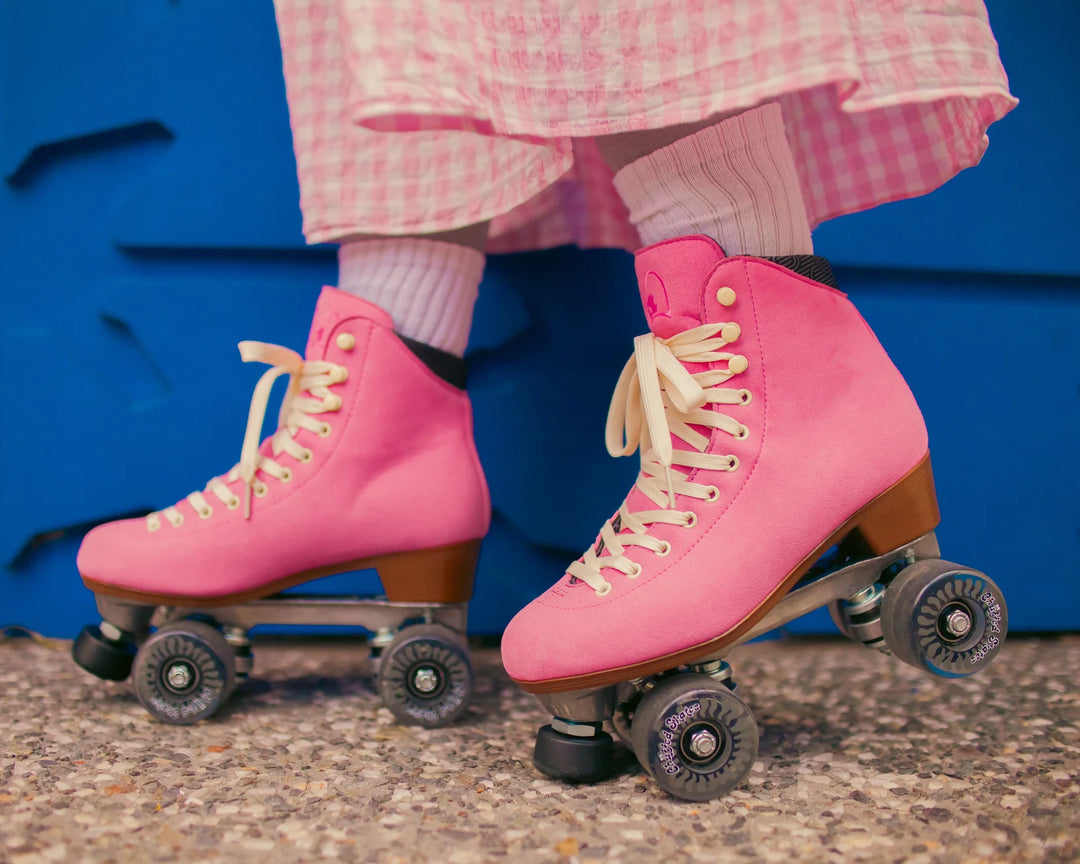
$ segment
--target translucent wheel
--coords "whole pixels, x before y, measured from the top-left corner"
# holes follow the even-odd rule
[[[897,658],[911,665],[945,677],[963,677],[977,672],[992,661],[1003,643],[1007,630],[1007,608],[1001,589],[983,573],[938,559],[928,559],[916,562],[902,570],[888,588],[882,606],[882,623],[887,644]]]
[[[104,680],[121,681],[127,679],[131,671],[135,654],[132,646],[106,638],[98,626],[90,625],[83,628],[72,647],[72,655],[75,662],[83,669]]]
[[[398,632],[382,653],[378,679],[378,689],[384,703],[401,723],[432,728],[451,724],[466,710],[473,685],[473,673],[466,644],[461,636],[450,628],[440,624],[420,624],[407,627]]]
[[[750,709],[728,687],[706,675],[684,673],[667,678],[644,696],[634,715],[631,731],[634,752],[640,762],[665,792],[683,800],[701,801],[713,799],[729,792],[742,782],[751,770],[758,752],[758,728]]]
[[[218,629],[202,621],[182,620],[162,627],[144,642],[137,653],[131,679],[138,699],[152,716],[167,723],[178,725],[188,725],[210,716],[217,710],[233,689],[235,681],[233,650]]]

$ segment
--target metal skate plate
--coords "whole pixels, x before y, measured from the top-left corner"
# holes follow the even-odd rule
[[[696,659],[695,664],[724,658],[735,647],[832,602],[847,599],[876,583],[881,577],[882,572],[898,562],[905,561],[909,564],[917,560],[940,558],[940,549],[934,532],[930,532],[910,543],[879,556],[861,560],[806,578],[798,584],[752,628],[739,639],[719,652]],[[647,682],[636,681],[596,688],[556,693],[536,694],[543,707],[554,716],[575,722],[597,722],[612,718],[617,686],[619,690],[618,701],[625,702],[635,691],[648,686]]]
[[[395,630],[407,621],[416,619],[441,623],[463,634],[467,624],[467,603],[448,604],[405,603],[370,597],[282,594],[233,606],[206,608],[190,608],[175,606],[150,606],[98,593],[95,598],[103,620],[138,640],[145,638],[151,625],[157,627],[195,615],[205,615],[225,626],[241,627],[246,630],[258,625],[356,626],[371,630]]]
[[[792,590],[752,628],[735,642],[716,654],[702,660],[723,658],[731,649],[834,601],[848,599],[876,583],[883,572],[897,562],[904,561],[910,564],[918,560],[940,558],[940,549],[934,532],[930,532],[912,542],[879,556],[855,562],[800,583]]]
[[[428,622],[437,622],[463,633],[467,624],[467,604],[434,604],[393,602],[389,600],[350,596],[282,594],[238,605],[203,609],[157,606],[152,622],[156,627],[197,614],[208,615],[221,624],[249,629],[258,625],[355,626],[371,630],[395,630],[409,620],[421,619]]]
[[[103,632],[108,628],[104,625],[110,625],[120,631],[115,634],[110,632],[105,634],[110,638],[140,641],[148,634],[154,607],[102,594],[95,593],[95,601],[103,622]]]
[[[555,693],[536,694],[543,707],[554,717],[566,719],[578,723],[598,723],[610,718],[614,710],[616,695],[616,685],[606,685],[602,687]]]

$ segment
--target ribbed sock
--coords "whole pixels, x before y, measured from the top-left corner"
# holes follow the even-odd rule
[[[771,256],[813,253],[810,231],[792,154],[785,134],[780,105],[772,102],[725,120],[672,143],[623,167],[615,176],[615,184],[645,245],[690,234],[704,234],[718,241],[726,253]]]
[[[379,306],[390,315],[398,333],[460,357],[464,355],[486,257],[474,249],[453,243],[409,237],[388,237],[343,243],[339,249],[339,288]]]

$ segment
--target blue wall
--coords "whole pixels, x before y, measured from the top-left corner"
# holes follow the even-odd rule
[[[8,0],[0,8],[0,293],[3,326],[0,449],[10,470],[0,493],[0,625],[16,624],[67,637],[96,615],[73,565],[79,539],[89,524],[170,504],[236,462],[255,370],[239,363],[234,343],[245,337],[302,347],[317,287],[336,278],[333,250],[304,248],[273,12],[269,0],[117,0],[81,5],[62,0]],[[986,570],[1005,588],[1015,629],[1074,629],[1080,626],[1080,459],[1080,258],[1074,250],[1080,188],[1074,163],[1080,123],[1073,105],[1080,64],[1074,43],[1080,10],[1073,0],[1048,0],[1037,5],[994,2],[990,13],[1021,107],[991,130],[992,146],[983,163],[930,196],[834,221],[814,234],[818,251],[833,258],[842,281],[911,382],[927,415],[944,520],[939,534],[946,557]],[[472,621],[476,632],[497,632],[519,606],[548,586],[592,539],[632,482],[637,461],[608,459],[601,438],[608,397],[635,334],[644,330],[625,253],[564,250],[491,259],[470,350],[478,440],[498,512],[484,551]],[[596,372],[590,393],[572,383],[584,368]],[[792,629],[829,629],[819,614]],[[587,320],[611,322],[583,338]],[[556,311],[573,305],[576,322]],[[573,426],[540,420],[574,417]]]

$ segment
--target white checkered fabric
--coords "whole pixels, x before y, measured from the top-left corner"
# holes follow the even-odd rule
[[[986,129],[1014,106],[982,0],[658,0],[275,0],[308,242],[327,242],[355,233],[395,234],[432,232],[492,219],[491,252],[566,244],[634,248],[639,242],[592,137],[695,121],[769,101],[780,102],[811,224],[888,201],[924,194],[980,160],[987,144]]]

